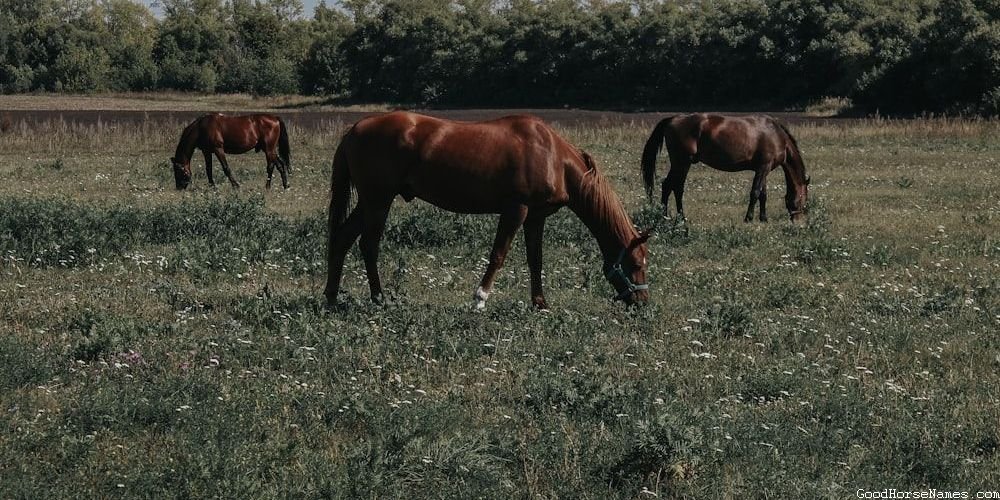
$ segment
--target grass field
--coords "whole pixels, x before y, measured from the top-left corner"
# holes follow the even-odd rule
[[[493,237],[496,216],[454,216],[419,202],[394,206],[379,262],[392,304],[372,307],[356,250],[348,260],[345,287],[353,298],[344,312],[326,313],[322,296],[330,158],[345,124],[292,130],[292,189],[265,193],[262,156],[230,157],[243,190],[209,189],[199,160],[192,189],[177,193],[167,161],[183,124],[17,127],[0,136],[0,434],[0,498],[227,497],[231,498],[404,497],[651,497],[853,498],[858,488],[1000,490],[1000,192],[1000,123],[947,120],[873,121],[795,127],[812,180],[810,222],[801,228],[784,221],[780,173],[771,178],[771,223],[742,224],[750,176],[693,167],[686,192],[687,225],[665,222],[643,196],[638,157],[651,124],[558,127],[571,141],[594,155],[638,223],[660,229],[650,246],[651,305],[632,311],[610,301],[595,242],[567,209],[551,218],[546,228],[545,281],[550,313],[530,309],[523,243],[519,238],[484,313],[468,310]]]

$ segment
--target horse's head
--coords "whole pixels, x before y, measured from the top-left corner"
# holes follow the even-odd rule
[[[796,223],[805,221],[807,214],[807,202],[810,178],[806,175],[800,185],[796,185],[794,190],[789,189],[786,194],[786,207],[790,215],[792,221]]]
[[[172,166],[176,185],[176,189],[181,190],[186,189],[190,183],[192,175],[190,165],[190,161],[186,162],[181,162],[175,157],[170,159]]]
[[[622,300],[628,305],[648,303],[648,284],[646,280],[647,257],[648,253],[646,243],[652,232],[648,230],[642,232],[631,242],[627,246],[623,247],[616,261],[605,263],[605,276],[615,289],[617,300]]]

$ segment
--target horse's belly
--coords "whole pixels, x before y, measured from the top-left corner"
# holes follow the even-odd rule
[[[512,203],[518,203],[522,197],[510,181],[509,176],[497,173],[492,175],[488,172],[459,168],[440,167],[434,168],[420,168],[412,173],[406,180],[401,193],[404,197],[417,197],[443,209],[460,213],[498,213]]]
[[[454,189],[447,185],[431,186],[419,185],[413,187],[411,191],[401,193],[405,199],[407,194],[419,198],[445,210],[458,213],[500,213],[506,204],[502,198],[496,195],[496,191],[488,192],[478,189],[460,188],[456,185]]]
[[[706,148],[706,150],[699,151],[698,160],[703,163],[718,170],[730,172],[735,172],[754,169],[751,161],[752,155],[744,151],[726,152],[719,151],[714,148]]]
[[[226,144],[224,147],[224,152],[227,154],[242,154],[254,149],[255,145],[252,145],[248,147],[245,147],[241,145],[237,146]]]

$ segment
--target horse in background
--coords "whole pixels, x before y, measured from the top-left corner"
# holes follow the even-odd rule
[[[190,164],[195,148],[200,149],[204,156],[206,172],[210,185],[215,186],[213,175],[212,155],[217,157],[225,174],[235,189],[240,184],[234,179],[225,154],[243,154],[253,149],[257,152],[263,151],[266,157],[268,178],[265,188],[270,189],[275,167],[279,170],[283,187],[288,188],[288,174],[290,170],[290,152],[287,128],[282,119],[276,116],[267,114],[257,114],[232,117],[214,113],[198,118],[184,129],[174,155],[171,159],[177,190],[185,189],[190,183],[192,174]]]
[[[664,143],[670,159],[670,169],[662,185],[662,200],[665,214],[669,215],[668,201],[671,191],[674,195],[678,216],[683,218],[683,194],[685,181],[691,165],[700,162],[719,170],[732,172],[752,170],[755,174],[751,186],[749,204],[744,221],[752,222],[755,203],[760,202],[759,220],[766,223],[767,175],[779,165],[783,168],[786,186],[785,204],[792,221],[802,220],[806,214],[809,181],[797,142],[785,125],[770,117],[756,115],[740,117],[698,113],[673,116],[663,119],[656,125],[646,143],[642,154],[641,165],[647,195],[651,198],[656,166],[656,156]]]
[[[577,150],[537,117],[511,116],[483,122],[455,122],[407,112],[394,112],[358,121],[343,137],[333,159],[332,190],[329,213],[328,279],[324,293],[329,305],[336,305],[346,255],[358,237],[373,301],[382,301],[382,289],[377,266],[379,247],[391,205],[397,195],[408,201],[419,198],[451,212],[501,215],[486,272],[473,296],[475,309],[483,309],[516,233],[523,224],[533,306],[548,309],[542,287],[542,248],[544,219],[566,205],[584,222],[596,240],[603,257],[604,273],[620,299],[629,304],[647,302],[648,294],[645,272],[649,233],[638,233],[617,196],[588,153]],[[352,186],[357,190],[357,205],[350,211]]]

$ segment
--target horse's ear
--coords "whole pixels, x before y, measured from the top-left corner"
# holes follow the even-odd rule
[[[176,158],[175,157],[171,157],[170,160],[172,164],[176,164],[177,162]]]
[[[581,154],[588,171],[593,171],[597,169],[596,164],[594,160],[590,154],[581,150]]]
[[[633,248],[646,243],[652,236],[653,232],[653,228],[648,228],[648,229],[641,231],[637,237],[633,241],[631,245]]]

